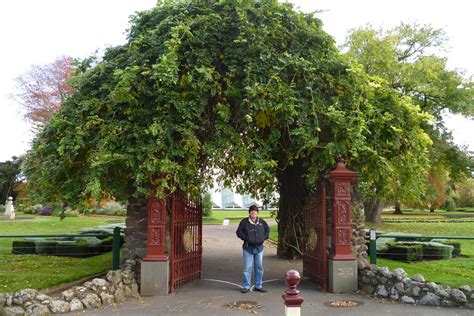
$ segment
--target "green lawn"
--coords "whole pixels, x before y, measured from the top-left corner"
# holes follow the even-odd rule
[[[269,239],[276,242],[278,241],[278,225],[275,224],[270,226],[270,232]]]
[[[112,267],[112,254],[108,253],[88,258],[77,258],[31,255],[11,255],[11,239],[0,238],[0,292],[10,292],[25,288],[42,289],[80,279],[84,277],[108,270]],[[90,228],[115,222],[124,222],[124,217],[87,217],[67,218],[62,221],[57,217],[43,217],[25,216],[18,214],[18,218],[30,218],[13,221],[0,221],[0,235],[23,235],[46,234],[55,234],[77,232],[82,228]]]
[[[25,255],[11,255],[11,239],[0,238],[0,292],[10,292],[25,288],[42,289],[72,281],[110,269],[112,258],[111,253],[88,258],[74,258],[47,256]],[[377,263],[381,266],[387,266],[392,270],[398,267],[404,268],[410,276],[421,273],[427,280],[456,287],[465,284],[474,286],[474,240],[460,240],[463,257],[454,259],[407,263],[379,258]],[[14,221],[0,221],[0,235],[12,235],[55,234],[76,232],[83,228],[90,228],[114,222],[124,222],[124,217],[92,217],[83,216],[76,218],[67,218],[61,222],[58,217],[38,217],[20,214],[16,217],[26,219]],[[372,227],[387,232],[396,232],[419,233],[425,235],[450,236],[474,236],[474,222],[461,223],[457,222],[449,223],[444,222],[424,223],[413,222],[395,223],[391,222]],[[237,224],[241,219],[248,216],[248,210],[213,210],[211,223],[222,224],[222,220],[226,218],[236,218],[230,221]],[[439,212],[433,213],[417,211],[395,217],[400,218],[416,218],[420,215],[424,218],[444,218],[445,212]],[[278,237],[277,225],[271,225],[270,230],[270,239],[277,241]],[[271,218],[272,211],[260,211],[260,216],[264,218]],[[394,216],[384,213],[384,218],[393,218]]]
[[[466,284],[474,287],[474,274],[471,272],[474,271],[474,240],[458,240],[461,244],[461,251],[462,257],[452,259],[427,261],[411,263],[407,263],[386,259],[377,258],[377,264],[380,266],[387,266],[391,270],[400,267],[404,269],[411,276],[415,274],[422,274],[426,280],[457,287]],[[423,235],[438,236],[463,236],[474,237],[474,222],[458,223],[427,223],[425,222],[421,223],[412,222],[408,223],[387,223],[375,226],[376,229],[386,232],[395,232],[418,233]]]

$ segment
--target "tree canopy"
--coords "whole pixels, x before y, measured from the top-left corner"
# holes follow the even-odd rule
[[[425,158],[430,139],[421,126],[431,119],[408,97],[388,84],[386,80],[366,72],[358,63],[352,63],[338,52],[331,37],[322,30],[322,22],[313,15],[296,12],[291,5],[272,0],[210,1],[167,1],[134,16],[126,44],[108,49],[102,58],[82,61],[72,81],[73,93],[35,139],[27,160],[27,172],[31,190],[47,199],[58,198],[73,204],[95,194],[110,194],[121,200],[133,192],[149,194],[151,185],[156,185],[158,195],[180,188],[198,195],[202,188],[211,185],[215,170],[220,170],[218,177],[243,192],[266,198],[273,192],[280,192],[279,220],[282,257],[291,257],[298,253],[302,227],[301,205],[327,170],[335,165],[336,157],[344,156],[351,166],[359,171],[364,192],[385,192],[390,189],[393,168],[409,164],[414,171],[426,168]]]
[[[446,46],[447,38],[443,30],[424,25],[402,23],[398,26],[388,30],[376,30],[369,26],[353,30],[348,36],[343,48],[347,57],[362,65],[366,73],[384,80],[386,84],[406,96],[423,111],[432,115],[434,119],[421,125],[434,144],[430,148],[428,159],[430,169],[421,170],[416,168],[420,164],[414,164],[410,161],[402,162],[392,173],[394,182],[391,191],[377,197],[391,200],[414,201],[418,204],[431,206],[431,201],[440,201],[438,191],[431,182],[446,183],[450,179],[455,181],[469,174],[472,163],[467,153],[455,145],[450,134],[444,126],[443,115],[446,111],[470,117],[474,114],[474,96],[473,81],[458,70],[449,70],[446,65],[446,58],[438,56]],[[374,214],[367,219],[376,222],[380,220],[380,212],[366,211],[366,215]]]

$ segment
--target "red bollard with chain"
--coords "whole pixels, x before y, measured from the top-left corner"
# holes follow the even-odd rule
[[[301,306],[304,300],[304,298],[298,294],[301,292],[296,288],[300,282],[301,278],[299,272],[295,270],[288,270],[285,275],[285,281],[289,288],[282,296],[285,306],[285,316],[300,316],[301,312]]]

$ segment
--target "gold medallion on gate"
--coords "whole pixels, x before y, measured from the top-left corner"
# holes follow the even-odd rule
[[[308,239],[308,247],[310,251],[314,251],[315,247],[316,249],[317,241],[317,236],[316,232],[314,228],[311,228],[309,232]]]
[[[184,248],[187,253],[191,252],[193,248],[193,236],[192,231],[190,228],[186,228],[183,233],[183,244]]]

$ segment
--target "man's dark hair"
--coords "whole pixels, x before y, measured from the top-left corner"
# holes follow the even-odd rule
[[[251,205],[249,208],[249,213],[254,210],[258,212],[259,212],[259,210],[257,206],[255,205]]]

